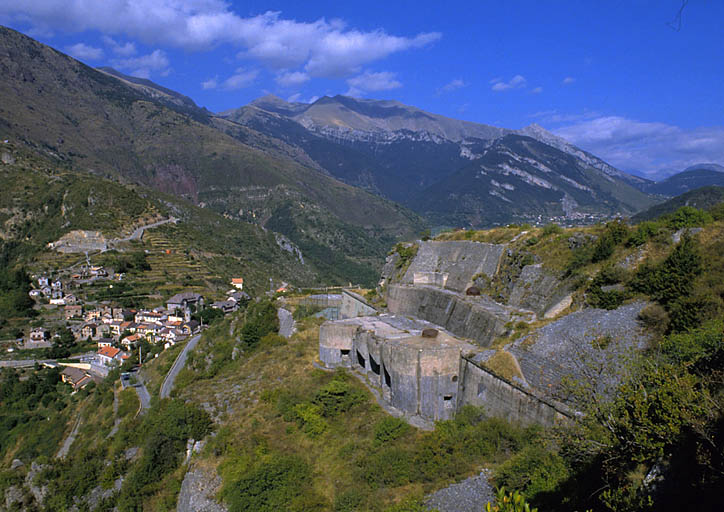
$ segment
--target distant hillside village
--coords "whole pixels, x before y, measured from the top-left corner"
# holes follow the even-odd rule
[[[234,278],[224,300],[209,303],[203,295],[193,291],[185,291],[174,295],[166,300],[163,306],[147,309],[126,308],[109,301],[91,302],[81,298],[81,284],[105,279],[112,288],[114,282],[122,282],[125,275],[99,266],[83,265],[80,270],[65,276],[32,275],[33,288],[28,293],[38,304],[45,307],[47,314],[35,321],[24,336],[16,340],[16,346],[7,351],[41,349],[52,349],[62,346],[83,344],[97,349],[80,355],[75,363],[63,363],[62,379],[76,390],[108,375],[111,370],[132,359],[133,351],[146,343],[156,352],[167,349],[201,331],[204,326],[202,311],[215,310],[211,317],[232,313],[251,298],[243,289],[243,278]],[[57,354],[46,351],[45,353],[57,358]],[[41,360],[55,367],[55,362]]]

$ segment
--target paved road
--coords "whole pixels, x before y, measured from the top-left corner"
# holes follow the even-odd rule
[[[295,330],[295,323],[291,312],[282,308],[278,308],[279,329],[279,333],[281,337],[287,338],[291,337]]]
[[[160,394],[160,398],[168,398],[174,385],[175,379],[180,371],[184,366],[189,352],[196,346],[202,334],[197,334],[188,341],[186,345],[177,357],[167,375],[161,387]]]
[[[136,377],[138,384],[134,387],[137,393],[140,403],[141,407],[139,411],[142,415],[144,411],[150,408],[151,397],[146,387],[140,372],[136,372]]]

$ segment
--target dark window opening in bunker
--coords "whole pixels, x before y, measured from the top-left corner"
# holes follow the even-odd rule
[[[453,395],[444,395],[443,397],[444,403],[444,407],[452,407],[453,405]]]
[[[375,360],[371,354],[370,355],[370,365],[372,370],[376,375],[380,375],[380,366]]]
[[[349,357],[350,351],[349,349],[341,349],[340,352],[340,354],[342,358],[346,358]]]
[[[387,387],[391,387],[391,377],[389,373],[386,368],[383,368],[384,372],[384,380],[385,384]]]
[[[486,392],[486,388],[484,384],[483,383],[479,383],[477,393],[479,398],[484,398]]]
[[[452,382],[457,382],[458,380],[458,376],[456,375],[455,374],[452,378]]]
[[[357,356],[358,364],[364,368],[366,367],[366,361],[365,359],[359,351],[356,351]]]

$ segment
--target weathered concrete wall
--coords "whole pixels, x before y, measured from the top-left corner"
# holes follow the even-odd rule
[[[495,337],[505,333],[505,324],[516,317],[517,310],[499,304],[484,296],[474,297],[463,296],[449,291],[429,286],[390,285],[388,289],[387,302],[389,311],[394,314],[415,316],[441,326],[448,331],[457,336],[474,340],[479,346],[488,347]]]
[[[357,294],[345,290],[342,294],[342,299],[340,311],[340,318],[344,319],[351,318],[373,315],[377,313],[374,307],[367,303],[365,299]]]
[[[330,368],[338,366],[343,366],[347,367],[351,366],[351,353],[354,338],[359,326],[355,323],[333,322],[325,322],[320,328],[319,341],[320,361]],[[350,351],[349,353],[343,354],[343,351]]]
[[[416,275],[421,276],[428,273],[448,274],[443,287],[451,290],[462,292],[471,285],[474,276],[481,274],[491,277],[497,272],[505,245],[492,244],[464,241],[449,241],[445,242],[427,241],[420,243],[418,252],[401,281],[406,284],[413,284]]]
[[[520,275],[515,281],[509,296],[507,304],[514,307],[531,310],[541,317],[554,306],[559,303],[570,294],[570,288],[567,283],[561,281],[544,270],[541,264],[524,266]]]
[[[570,421],[571,415],[562,406],[558,407],[551,402],[544,401],[522,388],[495,375],[486,369],[467,358],[461,358],[461,382],[459,403],[458,407],[465,405],[472,405],[482,407],[489,415],[506,419],[508,421],[525,425],[536,424],[550,426]]]

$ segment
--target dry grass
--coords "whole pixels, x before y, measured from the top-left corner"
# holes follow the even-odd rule
[[[501,349],[496,351],[494,355],[484,363],[485,366],[500,376],[510,381],[514,377],[523,378],[523,375],[517,360],[513,355],[506,351]]]

